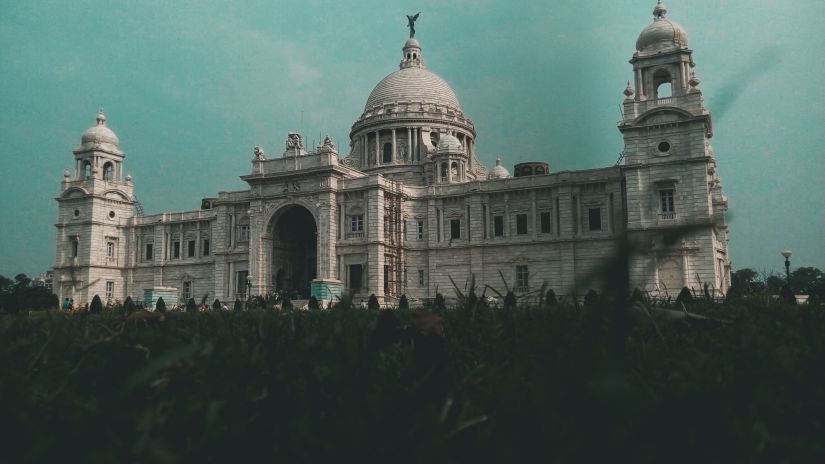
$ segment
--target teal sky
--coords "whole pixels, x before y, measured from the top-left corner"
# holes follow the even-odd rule
[[[328,134],[346,150],[349,130],[375,84],[397,67],[407,34],[405,14],[421,11],[416,32],[428,67],[449,81],[478,130],[478,155],[490,167],[498,154],[508,168],[521,160],[547,160],[554,171],[614,165],[623,145],[616,126],[626,81],[632,78],[630,60],[638,33],[650,22],[654,0],[572,1],[407,1],[365,0],[354,2],[308,0],[260,1],[0,1],[0,210],[1,216],[0,275],[38,274],[54,263],[56,202],[63,170],[72,165],[72,152],[102,103],[126,154],[126,170],[134,176],[136,193],[148,213],[198,209],[200,198],[246,186],[237,177],[249,171],[253,145],[262,145],[270,156],[280,153],[287,131],[300,130],[317,143],[318,134]],[[793,266],[825,266],[825,1],[815,0],[669,0],[669,17],[687,28],[706,102],[713,115],[715,135],[712,140],[730,207],[730,243],[734,268],[781,269],[780,249],[793,249]]]

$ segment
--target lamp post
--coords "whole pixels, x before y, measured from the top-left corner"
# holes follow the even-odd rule
[[[786,277],[786,283],[789,289],[790,289],[790,271],[789,273],[790,263],[789,259],[792,255],[792,252],[789,250],[785,250],[781,252],[781,254],[785,259]]]
[[[253,277],[249,274],[246,278],[247,296],[247,300],[251,300],[251,292],[252,282],[251,284]]]

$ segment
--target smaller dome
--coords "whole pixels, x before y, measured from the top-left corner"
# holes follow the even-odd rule
[[[684,28],[675,22],[666,18],[667,10],[660,0],[653,11],[654,21],[641,32],[637,40],[636,46],[636,50],[640,52],[653,52],[671,48],[688,48],[688,38],[687,33]]]
[[[500,156],[496,160],[496,164],[489,172],[487,176],[488,180],[507,178],[511,177],[510,173],[502,166]]]
[[[437,147],[437,154],[448,153],[464,153],[463,146],[459,140],[455,136],[448,134],[444,134],[440,136],[439,141]]]
[[[416,48],[420,49],[421,47],[420,43],[414,38],[409,38],[405,43],[403,48],[405,49],[410,48]]]
[[[113,145],[109,148],[117,148],[119,144],[119,140],[115,133],[109,128],[106,125],[106,117],[102,109],[101,109],[96,118],[96,124],[89,128],[82,134],[81,141],[81,149],[90,149],[96,146],[103,145]]]

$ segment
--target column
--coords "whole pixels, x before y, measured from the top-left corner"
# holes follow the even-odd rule
[[[537,237],[539,226],[536,216],[537,209],[536,202],[536,191],[531,189],[531,209],[532,235],[535,240]]]
[[[412,159],[412,130],[409,126],[407,129],[407,151],[406,158],[405,162],[409,163]]]
[[[380,166],[381,164],[380,142],[380,136],[379,138],[380,131],[377,130],[375,133],[375,137],[376,159],[376,166]]]
[[[392,130],[392,140],[391,163],[397,163],[397,151],[396,134],[396,130],[394,127]]]
[[[644,99],[645,96],[644,91],[644,86],[643,84],[641,70],[637,69],[635,72],[636,76],[636,90],[637,100]]]
[[[367,144],[368,140],[367,135],[361,135],[361,167],[363,168],[367,166],[368,161],[368,157]]]
[[[511,234],[510,233],[510,211],[509,194],[505,192],[504,200],[505,198],[505,205],[504,228],[504,237],[509,239]]]
[[[195,255],[196,259],[201,257],[201,223],[199,220],[197,223],[196,232]]]

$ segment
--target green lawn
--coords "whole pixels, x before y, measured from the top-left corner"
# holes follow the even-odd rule
[[[637,317],[621,318],[614,307],[524,307],[509,311],[492,308],[452,308],[443,313],[443,336],[413,329],[414,311],[395,311],[391,314],[362,310],[219,313],[168,313],[164,321],[124,325],[122,311],[87,316],[39,313],[0,317],[0,424],[3,428],[1,462],[245,462],[262,458],[268,462],[349,462],[353,459],[390,462],[631,462],[825,462],[825,308],[739,303],[695,306],[690,311],[732,321],[727,324],[675,325]]]

